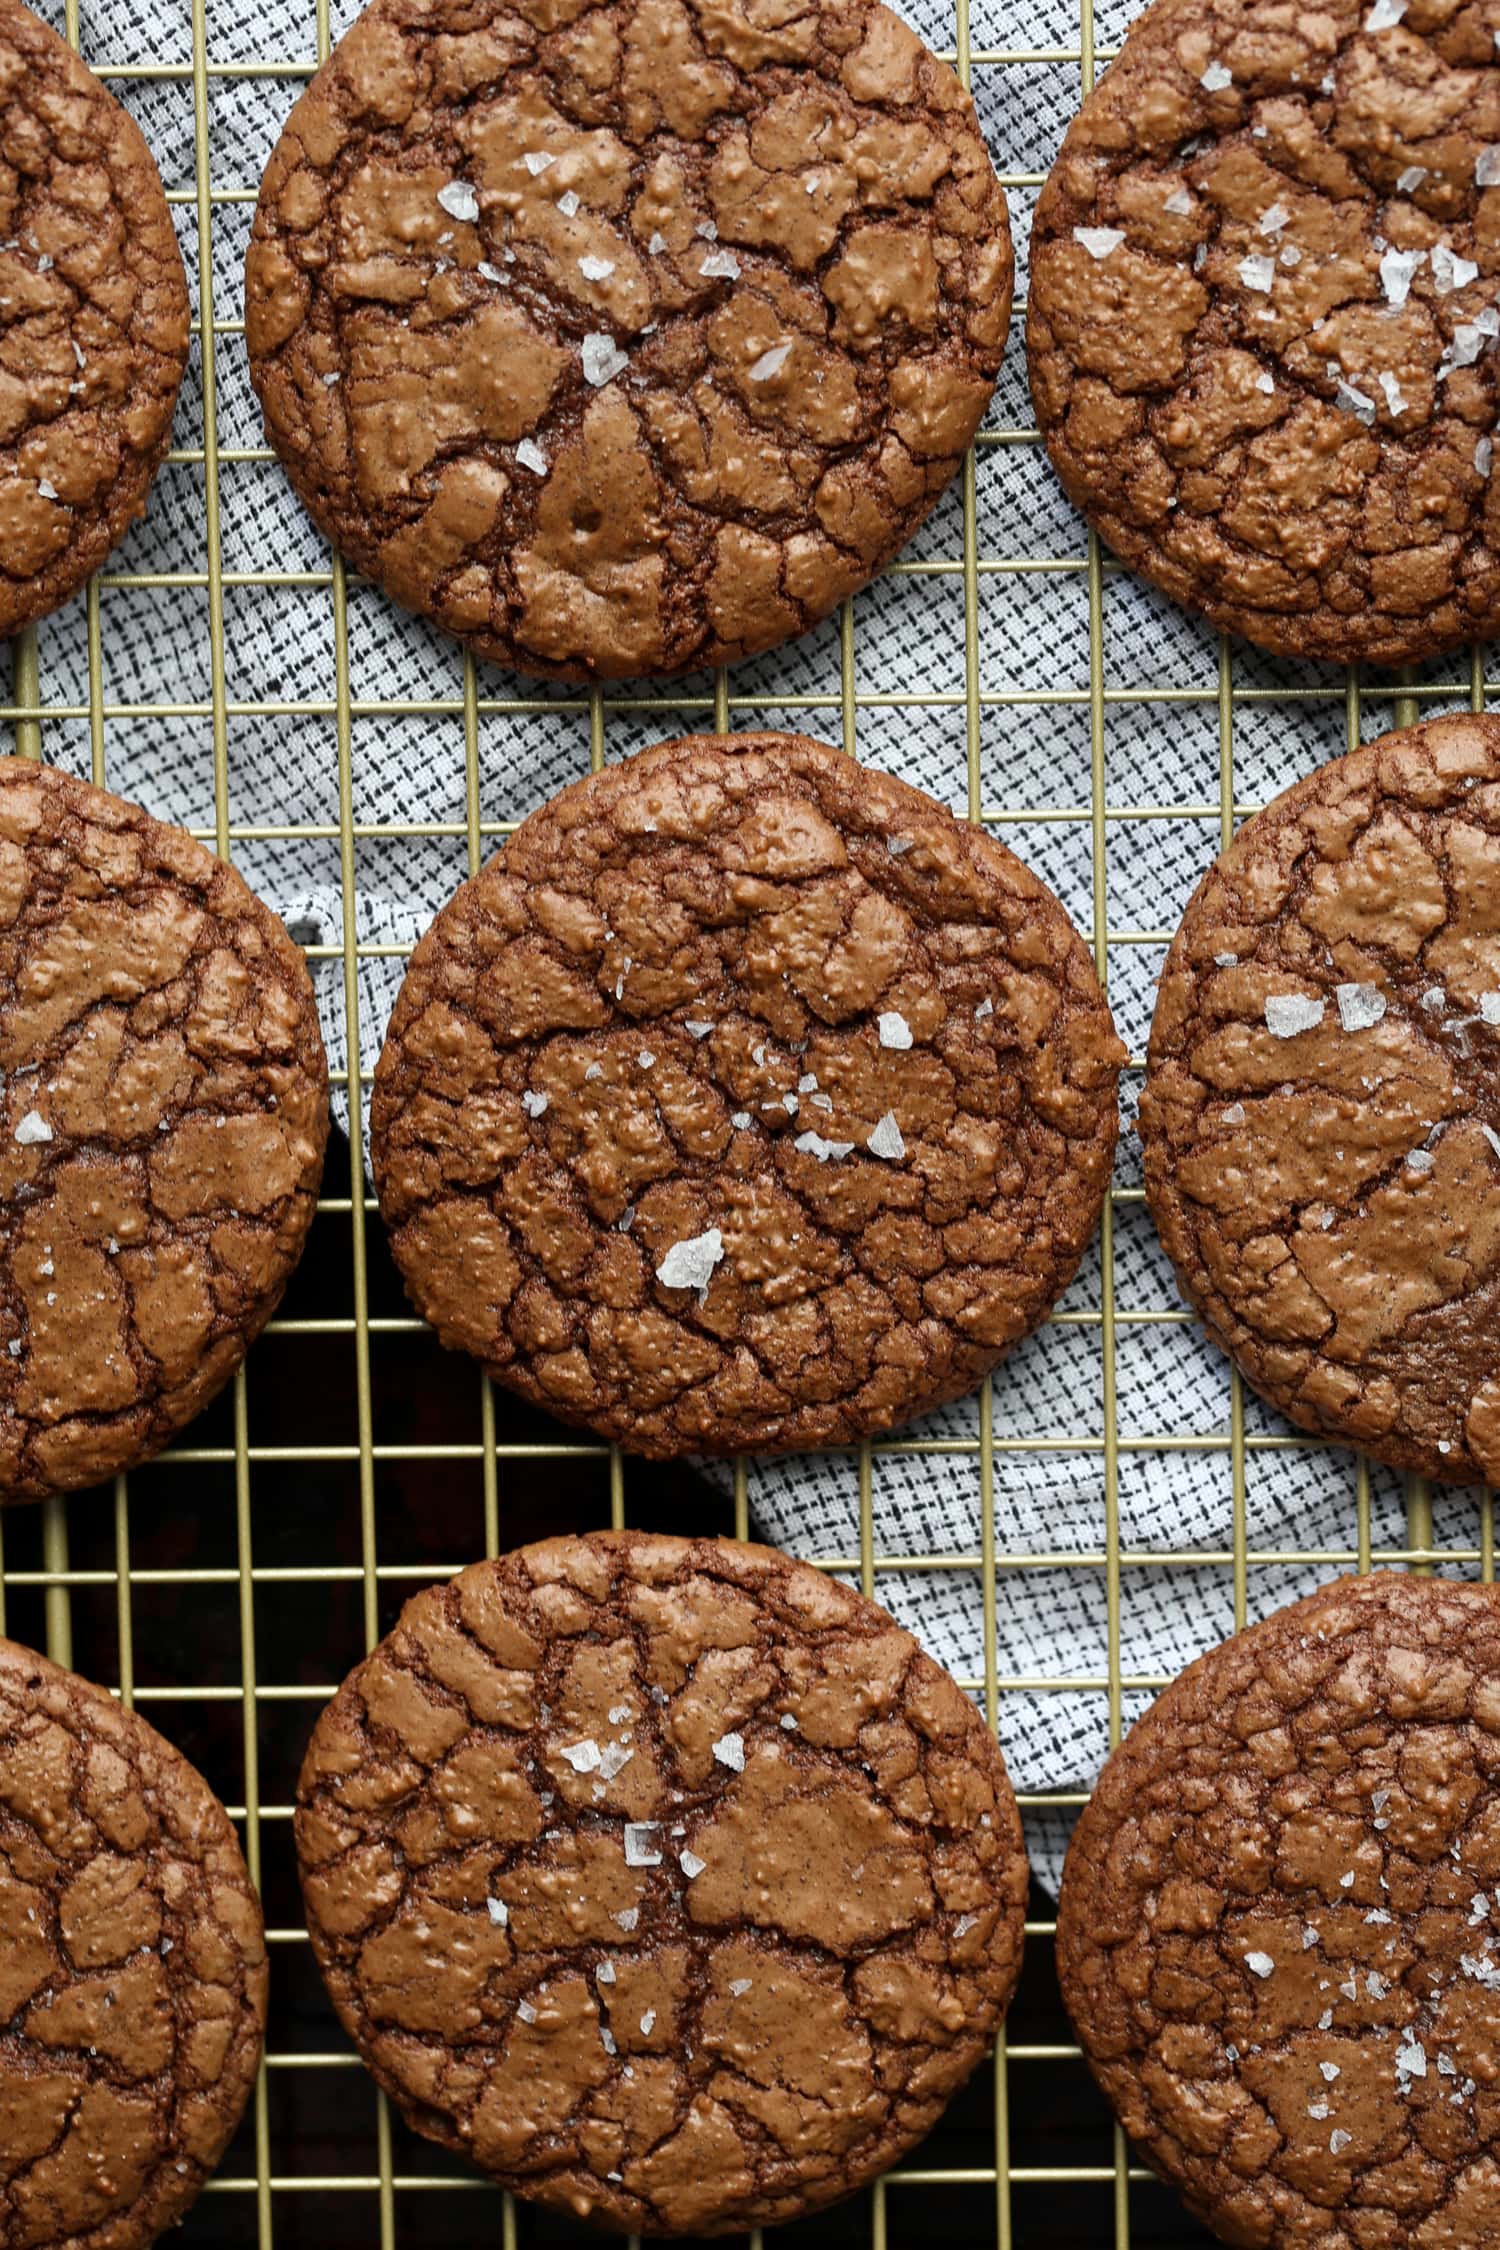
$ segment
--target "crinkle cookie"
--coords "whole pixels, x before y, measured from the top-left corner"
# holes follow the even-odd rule
[[[1085,946],[1054,895],[1001,845],[914,789],[803,737],[745,734],[664,744],[570,787],[536,813],[442,912],[414,952],[375,1076],[370,1129],[379,1200],[411,1299],[442,1335],[536,1405],[656,1457],[845,1444],[970,1391],[1051,1309],[1091,1239],[1112,1167],[1121,1048]]]
[[[172,416],[189,348],[190,306],[181,255],[156,164],[131,116],[53,32],[17,0],[0,0],[0,639],[15,634],[67,600],[103,562],[138,517],[170,442]]]
[[[229,1816],[197,1771],[142,1718],[121,1708],[110,1694],[13,1642],[0,1640],[0,2006],[4,2019],[0,2109],[0,2243],[8,2250],[143,2250],[189,2210],[234,2133],[260,2065],[268,1971],[261,1913]]]
[[[1027,336],[1034,406],[1066,491],[1125,562],[1220,627],[1287,655],[1399,665],[1500,630],[1500,509],[1493,470],[1500,397],[1500,64],[1494,6],[1434,0],[1155,0],[1071,126],[1039,202],[1031,244]]]
[[[328,1127],[328,1077],[312,989],[303,958],[274,914],[230,867],[182,830],[159,823],[138,807],[50,768],[0,759],[0,1503],[89,1485],[153,1455],[224,1385],[277,1305],[312,1222]]]
[[[246,311],[251,370],[270,436],[302,501],[329,540],[399,601],[516,670],[583,681],[728,663],[804,632],[893,558],[953,475],[990,399],[1007,335],[1013,268],[1006,207],[967,93],[900,20],[872,0],[792,7],[761,0],[374,0],[295,105],[263,179],[247,265]]]
[[[1147,1198],[1185,1294],[1258,1392],[1302,1427],[1344,1439],[1394,1466],[1458,1482],[1500,1480],[1500,720],[1474,716],[1430,721],[1332,760],[1247,822],[1197,890],[1166,958],[1140,1110]]]
[[[394,1632],[349,1677],[318,1723],[300,1777],[296,1836],[311,1937],[341,2020],[380,2084],[421,2134],[471,2157],[513,2191],[564,2212],[647,2233],[733,2233],[814,2211],[870,2180],[922,2136],[989,2048],[1019,1973],[1027,1876],[1019,1817],[997,1746],[969,1697],[875,1604],[775,1550],[720,1541],[599,1532],[553,1540],[471,1568],[409,1601]]]
[[[1391,1575],[1337,1581],[1230,1639],[1179,1676],[1110,1758],[1069,1848],[1058,1909],[1057,1958],[1065,2000],[1095,2076],[1140,2152],[1225,2242],[1256,2250],[1493,2250],[1500,2241],[1500,1595],[1493,1586]]]

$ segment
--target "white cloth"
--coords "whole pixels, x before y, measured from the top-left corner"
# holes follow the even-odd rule
[[[1004,441],[978,455],[979,671],[983,691],[982,802],[1009,816],[995,831],[1055,886],[1083,928],[1092,915],[1089,820],[1043,816],[1090,805],[1088,599],[1082,530],[1034,441]],[[999,1674],[1101,1680],[1107,1670],[1102,1335],[1099,1325],[1050,1325],[1015,1354],[993,1384]],[[329,588],[228,586],[224,589],[230,816],[236,827],[331,828],[333,835],[236,842],[234,860],[304,940],[341,940],[332,608]],[[1112,576],[1105,593],[1106,787],[1110,807],[1195,805],[1194,814],[1108,824],[1110,929],[1170,931],[1219,840],[1218,645],[1205,628],[1138,584]],[[454,646],[361,583],[349,585],[353,816],[364,827],[454,824],[456,835],[358,842],[356,919],[362,944],[408,947],[466,872],[462,661]],[[1229,1370],[1195,1328],[1132,1319],[1177,1303],[1145,1210],[1127,1202],[1116,1213],[1119,1534],[1127,1554],[1230,1550]],[[858,753],[963,810],[967,791],[962,575],[886,576],[854,604]],[[252,194],[298,83],[233,75],[236,62],[314,60],[312,0],[207,0],[211,168],[215,195]],[[225,573],[327,572],[327,553],[275,464],[226,457],[264,442],[237,327],[217,340],[220,522]],[[208,593],[200,587],[103,590],[103,692],[107,705],[210,704]],[[484,669],[481,697],[542,700],[546,709],[480,716],[480,805],[485,821],[517,820],[588,766],[587,701]],[[1343,745],[1342,678],[1235,649],[1235,690],[1318,690],[1314,697],[1236,703],[1235,776],[1238,799],[1255,803]],[[1121,1671],[1129,1678],[1168,1675],[1233,1626],[1231,1569],[1128,1561],[1121,1575]],[[978,1554],[981,1486],[977,1453],[915,1452],[876,1458],[872,1490],[876,1554]],[[1254,1550],[1352,1548],[1354,1463],[1344,1452],[1297,1449],[1251,1453],[1246,1514]],[[1087,1790],[1107,1748],[1107,1696],[1093,1687],[1001,1694],[1000,1735],[1018,1788],[1049,1793]],[[209,717],[107,719],[107,781],[168,819],[211,828],[214,772]],[[756,1532],[802,1554],[858,1553],[857,1477],[852,1455],[753,1464],[748,1492]],[[1044,173],[1079,95],[1077,61],[976,62],[975,94],[997,167],[1007,176]],[[836,621],[731,675],[736,725],[786,725],[839,739],[839,636]],[[983,1674],[980,1576],[971,1569],[880,1574],[877,1592],[942,1662],[971,1679]],[[203,468],[179,463],[163,470],[149,511],[110,567],[127,573],[206,570]],[[199,293],[191,76],[114,83],[143,126],[170,189],[190,191],[177,211],[195,302]],[[83,49],[90,62],[191,63],[190,0],[84,2]],[[972,9],[974,49],[1077,49],[1077,16],[1069,0]],[[80,600],[39,630],[43,704],[88,706],[86,615]],[[681,698],[691,709],[608,714],[608,757],[712,721],[711,679],[624,688]],[[1110,989],[1122,1035],[1143,1049],[1162,944],[1113,943]],[[211,245],[217,320],[238,324],[252,199],[215,201]],[[360,1048],[366,1083],[401,975],[400,959],[369,957],[359,968]],[[1330,1574],[1326,1562],[1252,1565],[1249,1607],[1258,1615]],[[1010,432],[1030,425],[1019,317],[988,426]],[[909,549],[909,558],[960,562],[963,517],[957,483]],[[86,774],[88,720],[47,717],[43,755]],[[332,1062],[345,1055],[342,968],[332,960],[315,969]],[[971,1399],[905,1434],[978,1445],[978,1403]],[[202,384],[196,347],[175,427],[179,447],[202,445]],[[1398,1480],[1376,1478],[1375,1545],[1404,1541]],[[953,19],[941,0],[915,0],[906,14],[936,47],[952,44]],[[1438,1505],[1439,1538],[1474,1540],[1472,1495]],[[1063,1820],[1032,1820],[1038,1874],[1054,1879]],[[1063,1309],[1098,1313],[1101,1272],[1096,1248]],[[1035,185],[1023,178],[1009,191],[1022,269]],[[452,703],[446,715],[368,714],[367,704]],[[1136,1185],[1139,1160],[1127,1119],[1117,1181]],[[1166,1434],[1221,1442],[1179,1451],[1140,1442]],[[1048,1568],[1006,1569],[1008,1556],[1056,1555]],[[1283,1427],[1248,1400],[1252,1436]],[[1067,559],[1065,571],[1014,569],[1027,558]],[[1389,702],[1372,701],[1366,733],[1389,723]],[[639,1521],[648,1484],[626,1482]],[[1037,1454],[1005,1450],[1025,1437],[1047,1442]],[[1114,10],[1099,37],[1118,38],[1124,14]]]

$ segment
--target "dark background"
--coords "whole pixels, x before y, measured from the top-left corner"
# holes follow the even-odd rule
[[[352,1446],[358,1429],[351,1214],[322,1209],[278,1320],[248,1361],[249,1505],[254,1569],[292,1574],[254,1585],[262,1887],[268,1928],[290,1934],[272,1945],[270,2055],[349,2055],[304,1941],[287,1814],[304,1743],[324,1697],[365,1650],[360,1461],[305,1459],[307,1448]],[[221,1397],[171,1454],[129,1480],[130,1626],[139,1709],[187,1753],[232,1807],[246,1802],[233,1393]],[[375,1459],[372,1494],[379,1563],[379,1630],[388,1630],[408,1593],[484,1552],[481,1385],[477,1370],[413,1327],[374,1213],[367,1228],[372,1433],[375,1449],[466,1446],[467,1458]],[[347,2250],[380,2242],[378,2199],[373,2187],[332,2189],[284,2183],[377,2175],[376,2093],[360,2068],[275,2064],[268,2075],[273,2242],[290,2250]],[[1103,2178],[1012,2181],[1012,2240],[1027,2250],[1096,2250],[1116,2243],[1111,2119],[1077,2057],[1012,2057],[1008,2073],[1010,2160],[1018,2171],[1095,2171]],[[608,1455],[495,1392],[498,1445],[568,1445],[567,1457],[499,1458],[499,1534],[501,1546],[610,1521]],[[73,1666],[109,1686],[121,1679],[115,1499],[111,1487],[69,1502],[70,1569],[108,1573],[108,1582],[73,1589]],[[887,2190],[887,2243],[989,2250],[998,2237],[995,2185],[987,2179]],[[395,2242],[439,2249],[500,2239],[501,2202],[487,2186],[396,2191]],[[687,1469],[631,1462],[625,1470],[626,1520],[664,1531],[734,1531],[730,1504]],[[987,2063],[903,2169],[994,2172],[995,2072]],[[6,1632],[39,1648],[46,1645],[45,1595],[23,1581],[42,1566],[41,1511],[22,1507],[5,1515]],[[1033,1935],[1007,2029],[1013,2048],[1072,2046],[1052,1969],[1050,1935]],[[1129,2188],[1129,2242],[1139,2250],[1200,2250],[1211,2241],[1167,2190],[1143,2179]],[[174,2240],[186,2250],[257,2243],[255,2193],[218,2187],[206,2193]],[[838,2250],[872,2241],[871,2199],[867,2194],[766,2239]],[[466,2181],[465,2168],[392,2119],[394,2174]],[[599,2242],[596,2231],[517,2205],[519,2245]],[[226,2156],[220,2179],[254,2182],[253,2115]],[[324,1183],[329,1197],[348,1199],[349,1148],[335,1136]],[[1050,1923],[1051,1901],[1036,1892],[1031,1918]],[[343,1323],[320,1335],[281,1324]]]

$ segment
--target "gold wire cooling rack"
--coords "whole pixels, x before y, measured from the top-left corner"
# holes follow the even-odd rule
[[[771,699],[737,693],[721,672],[709,697],[590,694],[563,700],[483,693],[472,660],[463,662],[461,695],[391,705],[361,701],[353,681],[344,568],[257,574],[224,568],[220,525],[241,465],[270,460],[263,448],[219,444],[215,363],[242,349],[242,323],[215,316],[215,301],[239,303],[238,252],[215,263],[215,215],[255,194],[211,177],[210,116],[215,87],[236,80],[287,80],[287,99],[330,49],[329,0],[316,0],[305,59],[222,59],[210,52],[206,0],[191,0],[191,60],[102,66],[129,101],[132,84],[175,78],[192,90],[192,181],[167,190],[194,218],[203,441],[169,458],[202,482],[202,568],[152,573],[109,568],[87,588],[87,701],[49,697],[34,633],[12,644],[11,699],[0,710],[22,755],[43,756],[57,721],[85,727],[92,778],[109,784],[111,726],[138,719],[177,723],[212,741],[215,849],[298,838],[337,844],[342,884],[342,939],[308,953],[341,962],[350,1115],[360,1115],[359,958],[355,918],[357,851],[425,835],[461,837],[471,869],[516,822],[480,819],[481,721],[491,714],[570,713],[594,769],[611,753],[611,723],[628,714],[670,733],[694,725],[728,729]],[[211,1443],[200,1426],[132,1482],[156,1495],[220,1481],[232,1494],[219,1562],[142,1553],[126,1479],[88,1520],[87,1562],[70,1561],[70,1517],[59,1502],[0,1527],[0,1631],[33,1617],[53,1658],[108,1679],[96,1642],[107,1642],[123,1701],[148,1707],[179,1739],[197,1711],[238,1708],[239,1801],[231,1803],[255,1881],[285,1886],[291,1804],[261,1793],[262,1735],[288,1714],[298,1740],[337,1677],[266,1681],[256,1671],[269,1603],[352,1597],[355,1641],[373,1642],[406,1590],[502,1546],[502,1496],[524,1465],[572,1464],[596,1477],[591,1520],[654,1522],[652,1470],[588,1443],[502,1437],[488,1383],[443,1435],[380,1443],[374,1357],[387,1338],[425,1334],[404,1312],[371,1312],[370,1263],[380,1253],[355,1134],[347,1179],[326,1181],[318,1228],[347,1229],[347,1305],[331,1316],[278,1318],[266,1333],[297,1352],[313,1342],[353,1356],[346,1423],[316,1443],[252,1443],[250,1395],[272,1364],[267,1341],[237,1377]],[[1123,1435],[1118,1337],[1132,1327],[1184,1322],[1175,1305],[1116,1302],[1115,1213],[1141,1191],[1117,1185],[1103,1215],[1099,1306],[1053,1316],[1098,1331],[1098,1425],[1036,1438],[998,1433],[989,1382],[978,1400],[977,1437],[936,1447],[978,1467],[976,1542],[966,1552],[901,1554],[883,1537],[874,1475],[881,1455],[926,1449],[900,1437],[849,1456],[858,1496],[858,1551],[815,1558],[872,1591],[893,1570],[977,1574],[983,1598],[983,1674],[965,1681],[995,1725],[1004,1696],[1079,1691],[1106,1699],[1111,1741],[1120,1737],[1128,1696],[1166,1684],[1122,1669],[1121,1575],[1214,1565],[1228,1575],[1234,1625],[1245,1622],[1250,1572],[1285,1565],[1446,1567],[1493,1578],[1493,1499],[1478,1502],[1475,1544],[1434,1546],[1431,1493],[1416,1479],[1406,1486],[1404,1544],[1374,1541],[1369,1473],[1351,1465],[1351,1541],[1321,1550],[1252,1545],[1246,1509],[1247,1465],[1259,1449],[1309,1447],[1314,1440],[1248,1430],[1239,1379],[1227,1374],[1228,1430]],[[1068,824],[1088,834],[1094,951],[1103,980],[1116,948],[1165,945],[1171,930],[1109,926],[1110,854],[1128,851],[1136,822],[1192,820],[1226,843],[1244,813],[1235,782],[1236,711],[1257,701],[1341,702],[1348,741],[1360,740],[1362,693],[1385,723],[1408,723],[1428,701],[1485,705],[1481,656],[1420,684],[1247,687],[1222,643],[1214,683],[1193,688],[1114,686],[1106,674],[1103,596],[1113,571],[1092,536],[1068,554],[990,555],[980,552],[976,485],[998,453],[1039,443],[1032,427],[988,426],[962,469],[962,552],[894,566],[961,581],[962,635],[954,634],[949,687],[924,695],[870,693],[857,683],[857,602],[844,605],[827,692],[773,697],[858,755],[861,713],[900,704],[962,714],[966,811],[976,822]],[[479,2179],[434,2165],[433,2152],[394,2122],[325,2013],[308,2047],[283,2043],[274,2000],[270,2045],[246,2128],[187,2227],[193,2242],[315,2242],[294,2216],[299,2202],[360,2211],[337,2239],[381,2245],[494,2235],[512,2250],[530,2221]],[[941,2134],[871,2190],[847,2240],[953,2239],[942,2191],[979,2191],[986,2216],[962,2238],[1010,2246],[1055,2238],[1048,2211],[1071,2195],[1068,2241],[1127,2246],[1190,2236],[1141,2231],[1142,2182],[1119,2133],[1103,2128],[1097,2161],[1014,2161],[1011,2123],[1017,2088],[1056,2066],[1079,2072],[1077,2047],[1012,2035],[997,2046],[978,2162],[945,2163]],[[273,708],[333,723],[339,793],[336,826],[237,827],[231,820],[232,720],[272,708],[231,698],[226,665],[225,590],[301,587],[331,618],[332,680],[320,698]],[[1067,576],[1087,588],[1087,686],[982,688],[983,582],[1004,575]],[[381,826],[356,817],[351,744],[358,719],[392,711],[425,721],[463,757],[465,821],[447,826]],[[111,606],[123,589],[206,594],[207,700],[124,705],[105,695]],[[1221,1551],[1131,1551],[1121,1537],[1121,1459],[1145,1448],[1229,1457],[1233,1542]],[[1105,747],[1112,705],[1198,702],[1218,736],[1218,793],[1158,803],[1112,801]],[[1105,1670],[1029,1676],[1003,1671],[1005,1579],[1044,1569],[1102,1574],[1107,1620]],[[1087,712],[1087,801],[1017,808],[985,802],[980,725],[987,710],[1069,707]],[[1098,1464],[1098,1542],[1071,1553],[996,1551],[996,1468],[1046,1451],[1080,1453]],[[444,1560],[384,1560],[376,1485],[391,1463],[474,1480],[473,1546]],[[341,1559],[257,1564],[256,1542],[290,1464],[344,1472],[357,1494],[357,1551]],[[961,77],[1049,64],[1074,69],[1085,92],[1111,50],[1095,40],[1094,0],[1081,0],[1077,45],[1004,49],[970,43],[970,0],[955,0],[954,61]],[[139,1611],[168,1594],[177,1622],[214,1600],[219,1661],[183,1681],[137,1640]],[[302,2133],[295,2169],[285,2167],[289,2117],[307,2112],[335,2076],[355,2081],[374,2118],[358,2141],[359,2169],[340,2167],[341,2140]],[[269,1891],[273,1965],[308,1951],[292,1905],[278,1923]],[[460,2198],[472,2216],[451,2234],[430,2228],[436,2198]],[[1023,1805],[1070,1809],[1084,1799],[1062,1788],[1022,1795]],[[732,1527],[749,1527],[747,1470],[735,1465]],[[1040,185],[1039,172],[1002,172],[1012,196]],[[96,1629],[75,1647],[75,1610],[86,1598]],[[1028,1951],[1051,1946],[1052,1921],[1032,1920]],[[66,0],[66,36],[79,46],[78,0]]]

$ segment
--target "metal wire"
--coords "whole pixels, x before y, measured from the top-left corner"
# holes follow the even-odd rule
[[[480,818],[481,722],[494,715],[567,714],[581,722],[580,766],[604,763],[617,721],[726,728],[767,705],[718,674],[711,695],[599,692],[560,699],[482,690],[472,660],[463,660],[452,696],[372,701],[353,689],[345,568],[256,573],[223,568],[220,517],[240,468],[272,458],[264,447],[218,445],[216,376],[219,352],[241,350],[242,323],[213,317],[214,214],[254,195],[211,179],[210,120],[214,87],[233,80],[302,81],[309,60],[218,59],[209,53],[205,0],[191,0],[191,62],[106,66],[112,81],[181,80],[192,88],[194,182],[170,194],[195,214],[204,442],[168,457],[203,480],[202,566],[168,573],[107,569],[87,588],[88,700],[48,698],[34,633],[13,644],[11,698],[0,710],[21,755],[44,756],[50,726],[86,722],[93,778],[107,784],[111,725],[140,716],[204,722],[213,744],[214,824],[200,832],[221,856],[250,841],[336,842],[343,886],[341,942],[308,950],[341,961],[350,1114],[361,1105],[358,962],[400,950],[356,941],[356,847],[417,838],[463,838],[471,870],[517,823]],[[1122,1667],[1121,1603],[1126,1574],[1216,1565],[1230,1572],[1235,1623],[1245,1621],[1251,1572],[1296,1563],[1365,1571],[1376,1565],[1443,1566],[1493,1578],[1493,1508],[1485,1496],[1473,1545],[1434,1547],[1430,1493],[1411,1481],[1404,1547],[1374,1545],[1368,1472],[1353,1473],[1352,1540],[1316,1550],[1253,1546],[1247,1525],[1247,1476],[1258,1453],[1318,1449],[1316,1439],[1248,1431],[1240,1379],[1227,1375],[1227,1429],[1121,1432],[1119,1334],[1188,1318],[1175,1304],[1120,1304],[1114,1266],[1116,1214],[1141,1194],[1117,1187],[1103,1213],[1100,1306],[1056,1314],[1055,1322],[1098,1331],[1100,1426],[1038,1438],[1008,1436],[987,1381],[978,1404],[978,1436],[939,1443],[898,1437],[850,1450],[858,1498],[858,1552],[818,1558],[878,1595],[881,1577],[899,1571],[976,1575],[983,1595],[983,1672],[965,1681],[995,1727],[1005,1696],[1085,1692],[1104,1699],[1111,1741],[1120,1738],[1127,1697],[1166,1684]],[[774,697],[858,757],[861,714],[910,707],[964,712],[964,787],[969,818],[996,829],[1022,822],[1087,827],[1092,851],[1092,948],[1103,981],[1118,948],[1163,945],[1170,931],[1109,924],[1110,849],[1142,821],[1216,822],[1222,843],[1252,809],[1235,791],[1235,714],[1253,707],[1344,705],[1349,740],[1360,739],[1364,699],[1392,724],[1414,718],[1423,703],[1485,702],[1482,660],[1420,685],[1329,681],[1295,689],[1236,683],[1234,651],[1223,645],[1213,687],[1140,689],[1108,680],[1103,623],[1115,568],[1091,535],[1081,553],[1002,558],[980,552],[978,477],[1005,449],[1039,443],[1030,426],[986,430],[963,466],[961,553],[896,565],[896,573],[961,580],[963,628],[948,689],[921,695],[862,690],[856,659],[859,604],[843,607],[836,676],[822,692]],[[273,1321],[270,1335],[344,1338],[354,1358],[354,1421],[336,1442],[290,1448],[251,1442],[249,1404],[255,1362],[235,1380],[231,1444],[202,1444],[191,1430],[150,1473],[226,1471],[233,1479],[234,1560],[219,1567],[131,1567],[131,1491],[115,1480],[111,1567],[71,1568],[65,1507],[43,1508],[39,1568],[0,1568],[0,1631],[8,1593],[42,1596],[48,1652],[70,1663],[74,1593],[114,1589],[120,1697],[165,1716],[184,1703],[241,1705],[244,1799],[232,1807],[257,1881],[266,1830],[284,1853],[291,1805],[261,1800],[260,1717],[290,1703],[315,1711],[336,1682],[264,1683],[255,1662],[258,1588],[358,1586],[366,1644],[379,1635],[382,1588],[427,1582],[467,1562],[382,1562],[376,1516],[376,1470],[384,1463],[479,1464],[483,1551],[500,1551],[503,1476],[520,1463],[605,1464],[612,1521],[651,1521],[650,1486],[617,1452],[583,1439],[500,1442],[492,1390],[479,1378],[479,1436],[394,1445],[375,1439],[371,1341],[422,1332],[418,1320],[369,1311],[366,1186],[356,1134],[346,1183],[322,1196],[318,1224],[349,1223],[353,1315]],[[1090,2232],[1130,2250],[1133,2190],[1145,2179],[1116,2133],[1108,2163],[1016,2163],[1009,2124],[1016,2075],[1079,2065],[1072,2043],[1001,2040],[995,2057],[991,2154],[980,2166],[924,2165],[920,2150],[869,2195],[871,2250],[942,2230],[940,2190],[977,2187],[992,2192],[996,2250],[1038,2235],[1045,2190],[1092,2191]],[[374,2170],[296,2173],[278,2166],[268,2083],[291,2077],[314,2103],[326,2074],[358,2069],[348,2048],[278,2049],[274,2029],[252,2108],[253,2169],[221,2173],[208,2193],[253,2200],[259,2250],[271,2250],[282,2199],[331,2193],[373,2197],[380,2250],[418,2239],[425,2193],[493,2193],[477,2178],[397,2169],[395,2132],[383,2097],[375,2095]],[[1021,574],[1081,576],[1088,592],[1088,688],[982,686],[982,581]],[[334,657],[325,695],[297,702],[235,699],[227,689],[224,614],[226,589],[294,588],[329,608]],[[237,825],[230,817],[233,722],[274,714],[332,719],[338,774],[337,823]],[[143,704],[108,700],[103,687],[108,608],[121,590],[206,595],[208,700]],[[465,820],[390,827],[355,817],[351,743],[360,719],[418,717],[450,731],[465,777]],[[1227,1456],[1233,1527],[1229,1548],[1139,1552],[1121,1542],[1120,1463],[1134,1452]],[[1105,757],[1112,709],[1150,703],[1202,707],[1218,727],[1219,791],[1214,799],[1118,804],[1109,798]],[[285,1568],[255,1562],[254,1499],[267,1473],[288,1461],[350,1465],[359,1483],[360,1560]],[[983,714],[1013,708],[1088,711],[1090,783],[1087,802],[1019,807],[986,804],[981,766]],[[1026,1674],[1006,1667],[1005,1585],[1020,1571],[1101,1573],[1107,1614],[1105,1670]],[[136,1684],[132,1595],[177,1587],[234,1589],[238,1646],[231,1677],[189,1686]],[[1089,1545],[1069,1551],[1002,1551],[996,1536],[996,1466],[1055,1451],[1097,1459],[1101,1502]],[[974,1544],[965,1551],[906,1555],[886,1542],[874,1491],[880,1459],[922,1453],[975,1463],[980,1500]],[[1095,44],[1093,0],[1081,0],[1077,48],[973,48],[968,0],[955,0],[955,67],[966,84],[977,70],[1073,64],[1086,91],[1109,50]],[[733,1523],[742,1537],[750,1526],[748,1473],[736,1464]],[[330,51],[329,0],[313,0],[316,57]],[[1068,1808],[1084,1801],[1074,1789],[1031,1791],[1029,1805]],[[516,2243],[516,2213],[505,2198],[498,2213],[505,2250]],[[292,1926],[269,1931],[277,1952],[307,1943]],[[1052,1922],[1028,1922],[1028,1944],[1050,1946]],[[66,0],[67,37],[79,45],[78,0]]]

